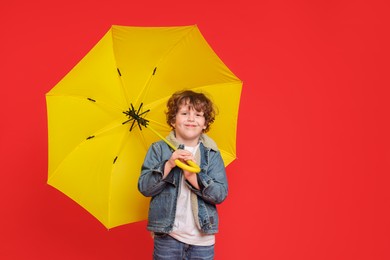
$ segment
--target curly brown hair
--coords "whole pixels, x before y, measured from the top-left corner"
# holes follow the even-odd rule
[[[167,103],[166,119],[169,126],[173,127],[172,126],[176,119],[176,114],[178,113],[179,109],[182,105],[187,105],[195,109],[196,111],[204,113],[205,120],[205,124],[206,128],[202,132],[208,132],[210,128],[210,125],[214,122],[216,113],[214,106],[212,102],[205,94],[196,92],[189,90],[185,90],[183,91],[179,91],[174,93],[170,98]]]

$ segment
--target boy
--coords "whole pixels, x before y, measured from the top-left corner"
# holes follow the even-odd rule
[[[154,248],[153,259],[157,260],[192,259],[213,259],[215,238],[214,234],[218,232],[218,217],[216,205],[224,201],[227,196],[228,187],[224,164],[222,158],[215,142],[205,134],[209,129],[215,118],[215,113],[212,102],[204,94],[186,90],[174,93],[167,103],[167,123],[173,128],[167,139],[178,148],[175,152],[162,140],[151,145],[145,158],[138,184],[138,189],[143,195],[152,197],[150,204],[147,229],[153,232],[154,238]],[[175,165],[176,158],[182,161],[193,160],[201,167],[200,173],[194,173],[183,170]]]

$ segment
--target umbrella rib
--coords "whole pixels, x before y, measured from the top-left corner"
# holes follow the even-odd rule
[[[136,99],[136,103],[138,103],[142,98],[143,97],[147,96],[148,92],[149,92],[152,81],[152,80],[156,74],[157,68],[158,70],[159,65],[165,58],[169,56],[169,54],[173,52],[173,51],[185,38],[189,36],[192,31],[196,28],[196,25],[193,25],[191,29],[178,40],[160,59],[156,64],[155,68],[154,68],[152,73],[149,78],[145,83],[144,87],[141,89],[144,90],[140,92]]]
[[[61,162],[53,172],[49,178],[49,180],[53,178],[55,176],[57,172],[67,160],[73,152],[75,152],[80,146],[89,141],[100,136],[101,135],[110,131],[123,125],[122,124],[122,123],[118,121],[117,123],[108,127],[107,126],[100,129],[94,133],[85,138],[85,139],[73,148]]]
[[[87,100],[91,102],[97,104],[95,105],[100,105],[108,108],[117,110],[118,111],[122,111],[122,109],[112,103],[110,103],[99,100],[89,97],[79,95],[63,94],[47,94],[47,96],[60,97],[69,97],[82,100]]]
[[[98,130],[92,135],[90,136],[97,137],[121,126],[122,126],[122,122],[120,120],[116,120],[118,121],[114,123],[116,124],[111,124],[104,127]],[[87,138],[88,140],[88,137]]]
[[[152,74],[149,77],[146,81],[142,89],[139,94],[135,100],[135,104],[141,103],[139,101],[141,98],[141,96],[146,96],[148,91],[149,90],[153,79],[156,71],[157,67],[155,67]]]
[[[119,68],[117,68],[118,73],[120,80],[121,84],[121,88],[123,92],[123,94],[126,100],[126,101],[128,108],[130,104],[129,95],[127,91],[122,77],[122,73],[121,73]]]
[[[127,140],[128,142],[129,138],[125,138],[129,135],[130,132],[128,131],[124,131],[124,133],[122,137],[121,144],[119,148],[116,156],[113,160],[112,168],[114,168],[118,159],[124,148],[126,143],[125,141]],[[112,192],[113,175],[111,174],[110,179],[108,195],[109,193],[108,204],[107,206],[109,210],[108,211],[107,217],[108,219],[108,223],[111,223],[111,214],[110,206],[112,198]],[[112,169],[111,173],[113,172],[113,170]]]

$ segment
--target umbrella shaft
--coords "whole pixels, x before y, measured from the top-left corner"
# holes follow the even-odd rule
[[[146,127],[151,130],[165,142],[174,150],[175,150],[176,152],[177,148],[165,138],[159,133],[149,125]]]

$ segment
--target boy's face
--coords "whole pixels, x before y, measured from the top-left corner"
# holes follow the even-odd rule
[[[184,144],[186,145],[193,146],[197,144],[198,140],[204,129],[206,129],[204,113],[195,110],[192,105],[187,103],[180,106],[178,113],[177,112],[175,122],[171,125],[175,128],[176,138]]]

